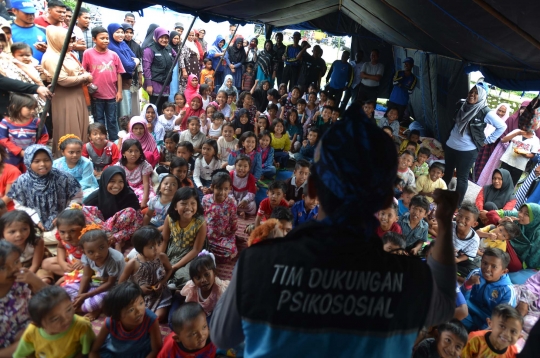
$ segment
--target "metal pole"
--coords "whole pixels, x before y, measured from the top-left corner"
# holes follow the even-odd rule
[[[190,25],[186,35],[180,47],[179,52],[175,58],[173,62],[173,65],[169,71],[161,90],[155,103],[159,103],[160,99],[161,99],[166,86],[166,85],[171,77],[175,67],[177,64],[180,57],[180,55],[191,30],[198,16],[195,16],[192,21]],[[179,72],[179,79],[181,75]]]
[[[68,28],[67,33],[59,58],[52,80],[50,87],[50,91],[54,94],[54,93],[63,64],[70,42],[72,33],[76,22],[79,15],[82,4],[82,0],[78,0],[75,8]],[[41,136],[47,115],[50,110],[51,104],[51,99],[47,99],[45,106],[41,115],[40,122],[38,126],[36,138],[36,143]]]

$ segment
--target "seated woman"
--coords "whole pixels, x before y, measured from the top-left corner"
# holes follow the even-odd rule
[[[532,276],[522,285],[514,285],[518,294],[518,304],[516,308],[521,314],[524,319],[523,331],[530,334],[530,331],[540,317],[540,272],[538,272]]]
[[[139,200],[129,185],[126,178],[126,174],[123,168],[118,166],[110,166],[103,171],[99,181],[99,188],[88,196],[84,201],[83,213],[87,222],[92,222],[101,226],[102,228],[114,242],[115,248],[120,251],[123,245],[124,241],[130,240],[134,232],[143,225],[143,216],[140,209]]]
[[[501,209],[506,210],[511,210],[515,207],[516,201],[513,194],[513,182],[510,173],[504,169],[495,169],[492,176],[492,184],[484,186],[477,195],[476,202],[476,206],[481,212],[480,217],[483,223],[486,219],[486,215],[488,211]]]
[[[53,167],[53,154],[45,145],[31,145],[24,152],[24,163],[28,171],[21,175],[12,185],[7,195],[15,202],[15,209],[26,211],[40,230],[44,232],[43,237],[46,244],[56,244],[55,231],[56,233],[55,223],[57,215],[72,204],[81,204],[83,196],[80,183],[72,176]]]

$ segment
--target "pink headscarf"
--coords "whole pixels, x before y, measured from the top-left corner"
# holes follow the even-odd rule
[[[186,101],[186,105],[189,107],[191,100],[195,95],[199,93],[199,85],[196,86],[198,87],[194,87],[191,83],[192,79],[195,78],[199,79],[198,78],[195,74],[190,74],[188,77],[185,92],[184,90],[184,94]]]
[[[151,134],[146,130],[148,122],[143,117],[139,116],[135,116],[130,120],[129,127],[129,131],[128,135],[124,139],[124,141],[128,139],[135,139],[140,142],[144,152],[149,152],[153,153],[157,148],[156,142]],[[141,124],[145,129],[144,133],[141,137],[137,137],[132,131],[134,124]]]
[[[195,37],[194,41],[198,49],[199,55],[200,55],[199,59],[202,60],[204,56],[204,52],[201,44],[199,40],[199,31],[195,29],[193,30],[194,32]]]
[[[189,102],[184,116],[180,125],[180,130],[182,131],[187,129],[188,123],[188,118],[193,116],[200,117],[205,111],[202,107],[203,100],[201,95],[197,92],[191,99],[198,98],[201,104],[201,107],[197,110],[192,109],[191,106],[191,101]]]

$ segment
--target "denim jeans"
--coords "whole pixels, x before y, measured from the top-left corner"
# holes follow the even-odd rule
[[[118,139],[118,129],[116,113],[117,107],[116,99],[92,99],[92,110],[94,117],[94,121],[105,125],[107,130],[108,135],[108,139],[113,142]]]

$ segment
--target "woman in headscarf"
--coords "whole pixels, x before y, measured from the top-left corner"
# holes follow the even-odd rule
[[[256,36],[255,36],[250,39],[250,41],[248,45],[247,44],[246,53],[246,58],[245,65],[252,63],[255,71],[257,70],[257,57],[258,50],[257,48],[258,44],[258,40]]]
[[[134,73],[136,68],[140,64],[139,60],[124,40],[125,36],[123,27],[117,23],[110,23],[107,28],[110,42],[109,41],[108,49],[116,53],[119,57],[126,72],[121,74],[122,80],[122,101],[117,104],[118,117],[123,116],[131,116],[131,92],[130,90]]]
[[[169,32],[165,29],[161,27],[157,27],[154,31],[154,42],[144,49],[143,56],[143,73],[145,78],[144,87],[150,98],[150,102],[158,107],[158,116],[162,111],[162,106],[168,99],[170,92],[171,77],[166,81],[168,74],[172,67],[177,53],[169,46]],[[158,104],[158,95],[163,89],[163,94]]]
[[[203,53],[206,54],[208,50],[208,45],[207,41],[204,40],[204,38],[206,34],[206,30],[202,28],[198,29],[198,35],[199,43],[200,43],[203,50]]]
[[[261,80],[256,88],[252,88],[251,92],[256,106],[258,111],[262,113],[266,111],[269,102],[268,97],[268,90],[272,87],[271,83],[267,80]]]
[[[274,57],[273,44],[271,40],[266,40],[264,45],[264,49],[260,51],[257,57],[257,74],[256,78],[261,84],[263,80],[264,81],[268,81],[273,88],[274,81],[276,74],[277,63],[274,61]]]
[[[203,64],[204,54],[205,53],[203,49],[202,45],[199,40],[199,31],[195,29],[193,30],[194,34],[194,41],[198,49],[200,57],[199,66],[199,68],[201,68]]]
[[[180,82],[179,77],[178,66],[175,66],[173,70],[171,84],[171,90],[169,96],[168,101],[174,103],[174,97],[179,87]],[[180,54],[181,48],[180,50],[181,42],[181,34],[176,31],[170,31],[170,41],[169,46],[178,54]]]
[[[199,81],[197,76],[193,74],[192,74],[188,76],[188,79],[184,93],[185,99],[186,99],[186,103],[189,104],[194,96],[199,93]]]
[[[484,145],[494,143],[500,136],[506,127],[505,123],[493,112],[489,110],[486,104],[487,95],[485,90],[480,86],[474,86],[469,92],[467,98],[458,103],[459,107],[454,119],[455,123],[445,147],[445,163],[446,167],[443,179],[448,185],[454,174],[454,170],[456,170],[457,178],[457,186],[456,191],[460,194],[459,204],[460,206],[468,187],[468,177],[470,170],[473,166],[478,154],[479,149]],[[485,123],[493,125],[496,129],[491,135],[486,138],[484,132]]]
[[[205,111],[203,108],[203,101],[202,97],[199,93],[195,93],[191,98],[190,102],[188,102],[188,105],[184,112],[180,126],[180,130],[183,131],[188,129],[188,119],[193,116],[205,119]]]
[[[87,131],[89,123],[89,118],[88,107],[90,103],[87,86],[93,81],[91,74],[87,73],[69,48],[64,59],[54,96],[51,103],[52,107],[53,139],[53,148],[57,148],[58,139],[67,133],[76,135],[85,143],[89,140]],[[42,58],[42,67],[51,74],[55,73],[57,65],[60,59],[60,53],[67,34],[67,30],[56,26],[48,26],[46,32],[47,41],[48,47]],[[72,37],[73,44],[75,38]]]
[[[516,201],[513,194],[513,185],[510,173],[504,169],[495,169],[492,176],[492,184],[484,186],[477,195],[476,202],[477,208],[481,211],[486,210],[486,211],[502,209],[505,210],[511,210],[514,208]]]
[[[103,171],[99,180],[99,188],[88,196],[84,201],[83,212],[87,222],[92,222],[101,226],[113,239],[116,245],[118,245],[131,238],[134,232],[142,226],[143,218],[138,198],[128,184],[125,172],[123,168],[118,166],[110,166]]]
[[[22,210],[28,213],[36,225],[45,233],[44,238],[47,244],[54,243],[55,220],[59,213],[74,203],[81,204],[83,197],[81,186],[74,177],[53,167],[53,158],[52,153],[46,146],[37,144],[27,147],[24,154],[24,161],[27,171],[23,174],[13,183],[7,196],[14,201],[16,210]]]
[[[0,18],[0,27],[1,29],[4,33],[6,37],[7,46],[4,50],[3,52],[10,54],[11,54],[11,45],[13,44],[12,37],[12,31],[10,23],[5,20],[6,19]]]
[[[128,23],[121,23],[124,30],[124,41],[135,55],[135,56],[139,61],[139,65],[135,69],[132,80],[132,86],[130,90],[131,100],[131,113],[137,113],[140,109],[139,93],[138,89],[142,86],[142,62],[143,52],[141,46],[137,42],[133,40],[134,34],[134,30],[132,25]]]
[[[495,143],[491,144],[487,144],[480,149],[474,168],[474,178],[479,186],[479,179],[483,169],[486,165],[495,149],[499,143],[500,139],[497,139]],[[501,121],[506,122],[510,115],[510,105],[506,103],[500,103],[494,111],[497,116],[501,118]],[[487,137],[496,130],[494,127],[488,124],[484,131],[485,136]],[[491,171],[492,173],[495,168],[492,168]]]
[[[331,126],[319,142],[306,193],[319,201],[318,219],[298,226],[281,239],[268,240],[263,244],[252,245],[240,257],[228,289],[220,299],[225,305],[217,305],[213,313],[210,328],[213,342],[219,346],[233,346],[245,340],[247,352],[255,347],[279,356],[291,351],[302,351],[309,355],[330,356],[337,345],[351,356],[361,356],[365,345],[373,350],[370,356],[395,357],[412,349],[416,336],[412,333],[424,326],[432,326],[451,318],[455,309],[455,262],[452,241],[452,217],[457,206],[457,193],[437,190],[435,194],[437,205],[436,217],[439,227],[438,242],[426,264],[419,262],[416,258],[385,253],[380,239],[374,235],[380,224],[375,217],[376,212],[393,205],[393,187],[397,171],[397,155],[393,142],[362,113],[360,104],[353,104],[342,120]],[[295,308],[314,304],[312,297],[335,302],[336,297],[344,297],[344,304],[333,313],[341,315],[339,319]],[[391,296],[378,290],[373,291],[361,285],[360,277],[367,274],[372,280],[379,275],[391,281],[399,277],[399,289],[393,290]],[[371,316],[362,308],[363,315],[352,314],[354,307],[367,307],[367,305],[354,306],[353,302],[378,302],[382,305],[398,307],[376,317]],[[289,277],[285,270],[278,270],[275,265],[277,259],[282,266],[294,271],[296,286],[289,296],[289,285],[276,279],[269,285],[273,277]],[[334,275],[333,284],[324,284],[324,275]],[[317,309],[326,310],[331,304],[316,305]],[[349,294],[357,288],[356,295]],[[253,308],[253,302],[257,302],[257,308]],[[225,325],[236,329],[224,329]]]
[[[141,49],[144,51],[146,48],[153,44],[154,40],[154,34],[155,30],[160,26],[157,24],[150,24],[150,25],[148,28],[146,36],[141,45]]]
[[[217,35],[216,39],[212,45],[208,50],[208,58],[210,58],[212,62],[212,67],[215,72],[214,77],[214,82],[215,88],[220,88],[223,83],[224,73],[226,65],[224,60],[220,62],[221,57],[225,54],[223,48],[225,45],[225,38],[221,35]]]
[[[226,63],[224,75],[231,75],[233,79],[233,85],[237,88],[242,88],[242,84],[243,66],[246,60],[246,55],[245,51],[243,47],[243,38],[239,37],[235,40],[234,45],[229,46],[229,47],[224,58]]]
[[[140,116],[133,116],[129,123],[129,131],[125,138],[124,136],[123,142],[129,139],[134,139],[139,141],[143,149],[144,154],[147,162],[154,167],[159,161],[159,151],[157,147],[156,141],[152,135],[152,134],[148,132],[147,127],[148,121],[144,118]],[[143,125],[144,130],[142,135],[138,135],[133,132],[133,128],[137,125]],[[145,105],[144,110],[146,111],[150,105]]]
[[[193,29],[189,33],[184,46],[182,49],[181,56],[179,60],[179,66],[181,73],[182,71],[180,82],[180,92],[184,92],[186,88],[187,84],[188,76],[193,74],[199,78],[200,76],[200,62],[202,59],[197,42],[195,42],[195,34]]]
[[[170,44],[169,44],[173,50],[177,53],[181,52],[180,51],[181,39],[180,33],[179,33],[176,31],[171,31],[170,34]]]
[[[518,121],[519,117],[523,112],[527,106],[531,102],[528,100],[522,103],[519,110],[506,119],[505,124],[506,122],[507,127],[501,136],[496,142],[496,145],[491,154],[479,176],[477,179],[477,184],[481,186],[488,185],[491,181],[491,175],[494,169],[498,168],[500,165],[500,159],[506,150],[508,143],[501,143],[500,139],[508,134],[512,131],[518,128]],[[536,131],[537,136],[540,136],[540,130]],[[510,107],[508,107],[507,113],[509,113]]]

